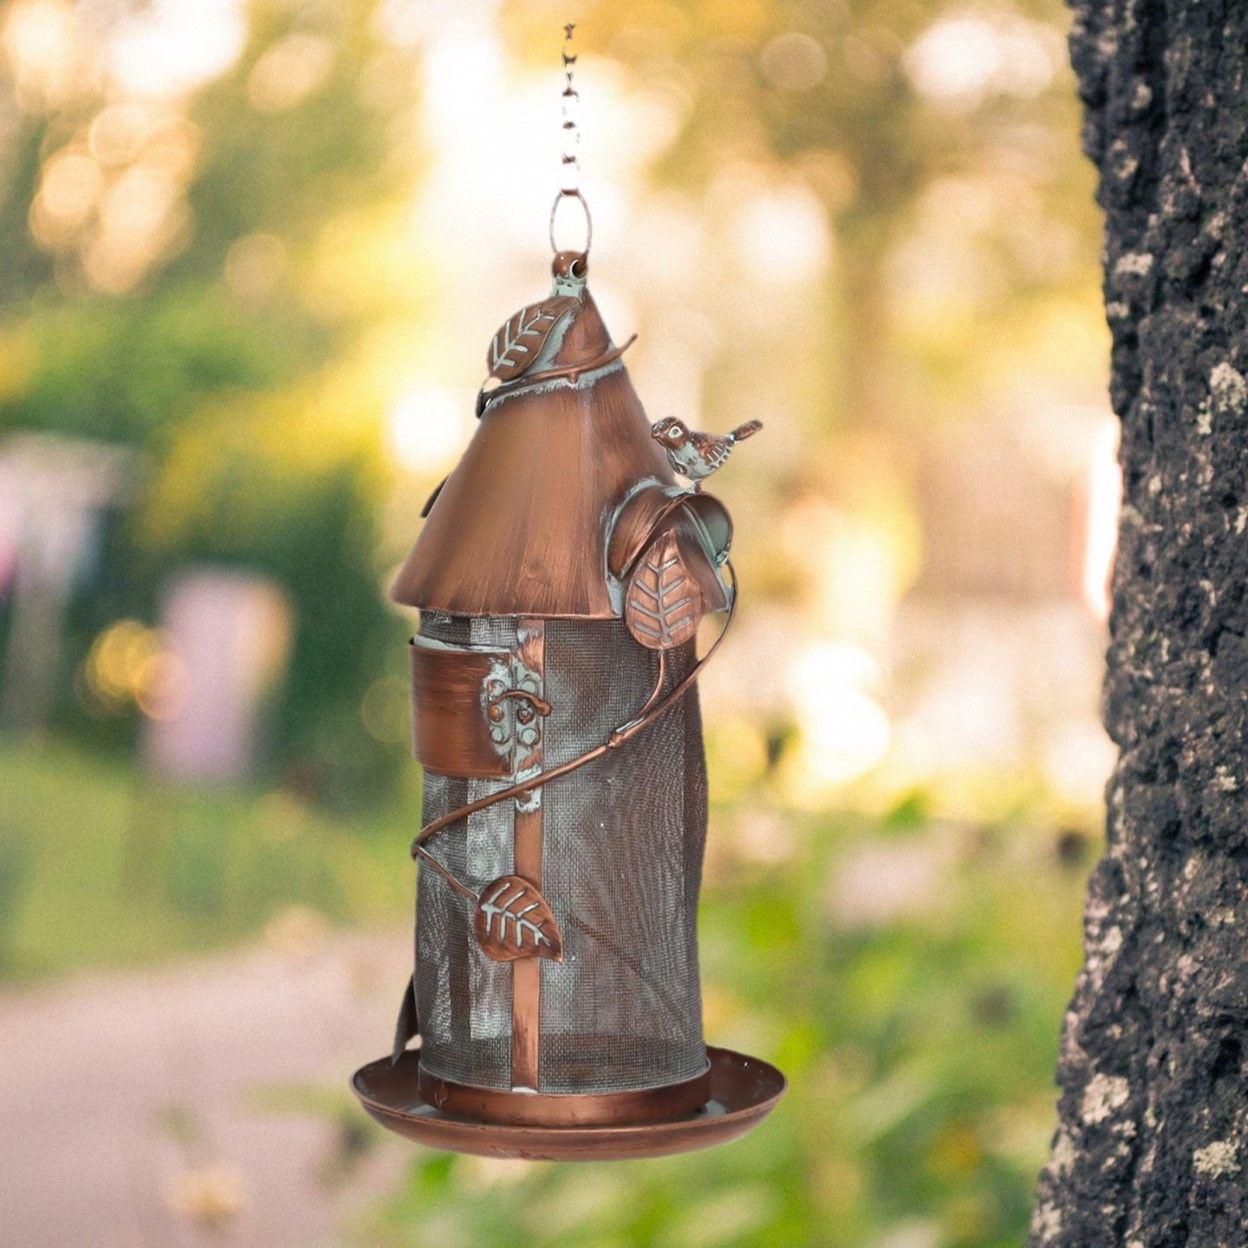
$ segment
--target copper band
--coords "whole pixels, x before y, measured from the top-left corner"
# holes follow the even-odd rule
[[[511,1083],[513,1088],[538,1089],[540,1074],[540,1010],[542,959],[534,957],[513,961]],[[542,851],[543,829],[541,793],[518,798],[514,818],[514,871],[540,890],[542,886]],[[517,646],[521,663],[531,671],[544,678],[544,624],[541,620],[525,618],[517,621]],[[541,769],[543,759],[541,739],[523,759],[517,759],[517,770]],[[521,809],[525,798],[537,798],[535,809]]]
[[[659,1121],[687,1114],[708,1103],[711,1092],[710,1065],[694,1079],[654,1088],[607,1093],[564,1094],[539,1094],[471,1086],[443,1080],[419,1067],[418,1086],[421,1099],[438,1110],[463,1119],[504,1124],[555,1126],[622,1124]],[[517,967],[538,959],[515,963]]]

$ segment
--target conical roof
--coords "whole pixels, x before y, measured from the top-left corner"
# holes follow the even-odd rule
[[[584,282],[585,257],[562,252],[555,260],[555,288],[549,299],[520,311],[498,331],[487,361],[492,373],[482,392],[480,422],[460,461],[434,498],[424,528],[391,590],[394,601],[413,607],[462,615],[610,618],[620,615],[618,597],[613,598],[607,555],[612,528],[623,506],[640,490],[681,492],[661,447],[651,438],[649,421]],[[533,358],[517,375],[516,359]]]

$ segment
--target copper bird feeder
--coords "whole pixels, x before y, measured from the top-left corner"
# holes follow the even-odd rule
[[[719,438],[691,432],[672,418],[651,427],[611,338],[588,289],[588,249],[555,253],[552,291],[505,322],[490,344],[475,433],[458,465],[425,505],[425,525],[392,590],[396,602],[420,609],[420,627],[411,644],[415,753],[425,772],[422,830],[411,847],[420,869],[413,975],[400,1014],[393,1055],[357,1070],[352,1086],[367,1111],[385,1126],[430,1146],[497,1156],[562,1159],[652,1156],[698,1148],[740,1136],[770,1111],[786,1085],[773,1066],[704,1044],[695,923],[707,819],[707,781],[696,680],[731,619],[737,591],[728,556],[733,527],[726,509],[700,485],[756,423]],[[719,636],[699,658],[696,633],[706,614],[723,619]]]

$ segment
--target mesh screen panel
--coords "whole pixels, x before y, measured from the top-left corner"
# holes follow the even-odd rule
[[[564,779],[554,782],[544,796],[543,890],[561,923],[565,941],[564,963],[542,963],[540,1091],[597,1092],[656,1086],[696,1076],[705,1066],[695,928],[697,895],[705,833],[706,785],[696,691],[692,691],[675,707],[620,748]],[[641,707],[657,676],[658,655],[632,640],[622,621],[552,621],[547,624],[546,693],[554,708],[546,727],[547,766],[557,764],[602,741]],[[669,686],[688,670],[692,650],[688,646],[669,660]]]
[[[672,709],[621,747],[543,790],[543,890],[563,930],[564,963],[541,961],[540,1092],[608,1092],[651,1087],[695,1077],[705,1068],[695,923],[705,837],[707,789],[696,688]],[[422,1065],[443,1079],[489,1087],[510,1087],[512,969],[481,954],[472,933],[472,908],[432,872],[421,872],[418,897],[417,988],[422,1030]],[[554,708],[544,723],[545,767],[555,766],[598,744],[640,709],[658,675],[658,655],[634,643],[622,621],[551,620],[546,623],[545,695]],[[474,891],[512,869],[513,803],[507,800],[436,836],[428,848]],[[512,645],[516,622],[427,615],[421,619],[421,633],[452,644]],[[424,821],[508,783],[426,776]],[[668,688],[683,676],[694,660],[692,643],[668,656]]]
[[[510,966],[490,960],[479,951],[472,928],[473,904],[452,891],[432,870],[419,876],[416,947],[417,997],[422,1036],[421,1062],[433,1075],[457,1082],[501,1088],[510,1087],[512,973]],[[428,847],[458,878],[477,892],[496,877],[513,872],[512,805],[505,801],[473,815],[439,834]],[[428,613],[421,620],[421,634],[449,643],[509,646],[515,643],[515,620],[470,619]],[[426,774],[422,814],[425,822],[507,785],[510,781],[470,780]],[[465,713],[481,713],[475,706]]]

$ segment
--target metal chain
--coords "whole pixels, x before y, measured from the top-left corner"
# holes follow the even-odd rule
[[[580,157],[581,135],[579,123],[580,95],[574,84],[574,76],[577,54],[573,49],[574,23],[569,22],[564,25],[565,37],[562,52],[564,84],[561,96],[561,182],[552,206],[549,225],[549,237],[553,253],[560,250],[556,242],[556,220],[561,203],[567,198],[579,203],[585,218],[585,240],[583,251],[587,256],[592,238],[592,222],[588,205],[580,188],[581,166]]]
[[[578,193],[581,170],[580,157],[580,131],[578,119],[580,103],[580,96],[574,85],[574,72],[577,56],[573,48],[573,34],[576,23],[567,23],[564,28],[565,36],[562,54],[565,82],[561,97],[562,132],[561,163],[563,172],[562,187],[563,194],[571,195]]]

